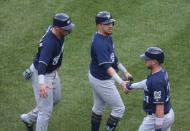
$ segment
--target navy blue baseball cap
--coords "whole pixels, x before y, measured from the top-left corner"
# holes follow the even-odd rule
[[[140,55],[140,57],[146,61],[149,60],[153,60],[153,59],[157,60],[160,64],[163,63],[164,63],[164,54],[163,50],[157,47],[151,47],[147,48],[147,49],[144,54]]]
[[[117,20],[113,19],[113,18],[110,12],[104,11],[100,11],[102,12],[98,12],[95,18],[96,25],[97,24],[106,24],[104,25],[110,24],[115,22]]]
[[[76,25],[72,23],[71,19],[67,14],[63,13],[57,13],[53,18],[53,26],[57,26],[62,28],[64,30],[68,30],[68,31],[73,29],[75,26]]]

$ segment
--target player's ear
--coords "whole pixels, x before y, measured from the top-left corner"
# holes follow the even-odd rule
[[[100,28],[102,27],[102,24],[97,24],[97,27]]]

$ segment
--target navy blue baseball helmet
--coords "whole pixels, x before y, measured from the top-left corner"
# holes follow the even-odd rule
[[[163,50],[157,47],[151,47],[147,48],[147,49],[144,54],[140,55],[141,58],[145,60],[150,60],[154,59],[158,61],[160,64],[164,63],[164,54]]]
[[[72,30],[74,28],[75,24],[72,23],[71,19],[67,14],[63,13],[57,13],[53,18],[53,26],[57,26],[60,27],[65,30]]]
[[[113,18],[110,12],[104,11],[100,11],[102,12],[98,12],[95,18],[96,25],[97,24],[103,24],[108,25],[106,24],[111,24],[112,23],[113,25],[116,20],[114,19]]]

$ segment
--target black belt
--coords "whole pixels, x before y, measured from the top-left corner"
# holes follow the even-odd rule
[[[149,115],[155,114],[156,113],[150,112],[145,112]],[[170,112],[168,111],[163,114],[165,115],[169,113]]]

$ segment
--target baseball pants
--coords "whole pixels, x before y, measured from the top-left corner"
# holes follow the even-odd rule
[[[138,131],[155,131],[155,115],[153,114],[151,115],[147,115],[144,119],[141,125],[140,126]],[[171,128],[174,121],[174,114],[173,109],[170,109],[169,113],[164,116],[164,123],[163,121],[162,131],[170,131],[170,127]]]
[[[115,85],[115,84],[114,80],[110,79],[111,80],[101,80],[97,79],[94,77],[89,73],[89,78],[90,84],[92,88],[93,92],[93,96],[94,104],[92,110],[92,111],[98,115],[103,115],[103,113],[105,109],[106,104],[108,104],[112,109],[111,115],[115,117],[120,118],[122,117],[125,111],[125,107],[122,100],[120,95]]]
[[[55,71],[51,73],[45,75],[45,83],[47,84],[48,88],[47,93],[47,97],[45,98],[39,96],[39,92],[38,75],[38,71],[35,69],[34,69],[32,77],[32,85],[35,97],[36,102],[36,106],[31,112],[27,113],[27,122],[31,124],[36,123],[36,131],[47,131],[48,126],[48,122],[51,116],[53,107],[55,105],[59,102],[61,95],[61,89],[60,80],[57,71]]]

